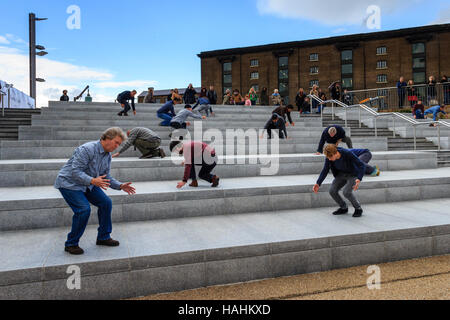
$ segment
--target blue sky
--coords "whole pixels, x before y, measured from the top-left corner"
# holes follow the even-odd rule
[[[0,79],[14,83],[16,87],[28,93],[27,41],[28,37],[28,13],[33,12],[50,20],[37,23],[37,43],[44,45],[50,54],[44,58],[38,58],[38,76],[49,80],[44,84],[38,84],[38,105],[46,105],[46,100],[58,98],[61,90],[67,87],[72,95],[89,83],[92,87],[91,93],[95,100],[111,100],[120,91],[134,88],[144,91],[150,84],[159,89],[185,87],[191,82],[196,86],[200,85],[200,60],[196,55],[202,51],[289,41],[302,40],[356,33],[379,31],[369,29],[363,24],[367,7],[373,3],[381,8],[381,31],[439,23],[450,23],[450,4],[448,0],[425,1],[421,0],[404,1],[392,0],[371,1],[367,0],[329,1],[278,0],[180,1],[149,1],[59,0],[2,0],[2,9],[0,13]],[[81,30],[69,30],[65,24],[70,15],[65,12],[70,5],[77,5],[81,11]]]

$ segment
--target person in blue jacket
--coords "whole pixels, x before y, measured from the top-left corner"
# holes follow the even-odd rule
[[[373,156],[370,150],[366,149],[350,149],[347,151],[349,151],[355,154],[362,162],[366,164],[366,168],[365,173],[367,175],[376,176],[380,176],[381,172],[378,166],[373,166],[369,165],[369,163],[372,159]]]
[[[353,192],[358,190],[361,182],[365,174],[366,168],[366,164],[359,159],[353,152],[335,146],[331,144],[325,147],[324,154],[327,158],[324,167],[316,184],[313,188],[314,193],[318,193],[323,182],[331,170],[335,178],[330,189],[330,194],[332,197],[340,207],[333,215],[343,215],[348,213],[348,207],[346,203],[339,194],[339,191],[344,188],[343,193],[345,197],[351,202],[355,209],[353,217],[358,218],[362,216],[363,210],[360,203]]]
[[[209,117],[209,112],[211,112],[211,116],[215,116],[215,114],[211,106],[210,105],[210,100],[206,97],[200,97],[197,102],[192,108],[192,110],[195,110],[199,104],[200,106],[201,107],[197,110],[200,114],[203,111],[205,111],[207,116]]]
[[[437,118],[440,112],[441,113],[447,116],[447,113],[445,111],[445,107],[444,105],[440,105],[429,108],[424,113],[424,115],[426,119],[427,115],[432,114],[433,116],[433,121],[437,121]],[[430,126],[436,126],[436,124],[430,124]]]
[[[159,118],[163,120],[158,126],[162,126],[169,127],[170,125],[171,120],[176,116],[174,105],[182,103],[180,99],[175,98],[174,100],[171,100],[165,103],[157,112],[158,119]]]

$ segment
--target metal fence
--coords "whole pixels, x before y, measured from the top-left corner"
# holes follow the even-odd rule
[[[413,107],[419,100],[422,101],[425,106],[446,105],[450,105],[450,82],[438,83],[434,85],[416,85],[403,87],[400,89],[396,87],[391,87],[372,89],[349,91],[352,104],[365,104],[371,107],[378,108],[379,111],[391,110],[392,111],[400,111],[404,109]]]

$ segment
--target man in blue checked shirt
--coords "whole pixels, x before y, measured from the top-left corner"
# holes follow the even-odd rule
[[[112,159],[111,153],[119,147],[126,138],[124,132],[119,128],[110,128],[102,135],[101,140],[87,143],[76,149],[72,157],[60,171],[56,180],[54,187],[58,189],[74,213],[71,231],[65,244],[65,251],[74,255],[81,255],[85,252],[79,246],[79,242],[85,230],[88,223],[91,211],[90,203],[98,208],[98,215],[99,225],[97,241],[97,245],[101,246],[116,247],[121,244],[117,241],[113,240],[110,235],[112,231],[112,222],[111,218],[112,206],[112,201],[102,190],[107,190],[109,187],[115,190],[121,190],[132,196],[136,191],[131,182],[127,183],[121,183],[110,176],[111,159]]]

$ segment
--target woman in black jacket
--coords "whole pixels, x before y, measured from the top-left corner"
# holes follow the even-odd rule
[[[185,104],[194,104],[196,101],[196,95],[197,93],[195,89],[194,89],[192,84],[189,84],[189,85],[184,94],[184,100]]]
[[[264,87],[261,92],[260,101],[261,105],[263,106],[267,106],[271,105],[269,103],[268,89],[265,87]]]

